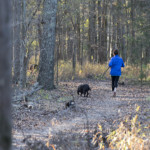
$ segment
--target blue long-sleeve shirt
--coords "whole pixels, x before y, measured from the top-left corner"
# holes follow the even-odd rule
[[[124,63],[122,58],[117,55],[113,56],[115,57],[112,57],[109,63],[109,67],[111,67],[110,75],[113,76],[121,76],[121,67],[125,67]]]

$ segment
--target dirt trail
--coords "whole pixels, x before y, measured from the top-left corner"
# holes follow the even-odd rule
[[[88,119],[88,129],[89,127],[92,134],[98,123],[103,125],[104,129],[107,130],[117,127],[122,120],[127,116],[135,116],[135,109],[137,105],[141,105],[142,113],[141,122],[146,123],[150,123],[150,119],[147,119],[147,116],[150,116],[150,101],[146,99],[150,96],[150,89],[144,88],[142,92],[140,88],[124,85],[126,86],[120,86],[117,90],[117,97],[113,98],[112,95],[110,82],[84,81],[76,81],[74,82],[65,82],[61,83],[59,90],[57,89],[51,92],[43,93],[45,92],[39,92],[35,94],[29,98],[33,101],[34,107],[30,110],[26,108],[16,105],[13,111],[13,119],[14,123],[13,134],[13,145],[15,150],[19,149],[24,148],[24,144],[22,141],[26,136],[31,135],[31,137],[44,141],[45,143],[48,139],[49,135],[54,135],[60,132],[67,133],[74,132],[79,133],[83,135],[86,134],[87,124]],[[76,94],[76,90],[78,85],[85,82],[89,84],[92,89],[90,97],[81,97]],[[66,99],[71,99],[71,91],[73,91],[74,98],[76,105],[75,109],[64,109],[64,106]],[[43,97],[39,97],[39,95],[43,95]],[[51,99],[47,101],[46,99]]]

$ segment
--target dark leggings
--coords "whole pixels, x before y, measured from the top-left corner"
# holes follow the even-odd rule
[[[116,89],[118,86],[119,76],[111,76],[112,80],[112,90],[113,92],[115,87]]]

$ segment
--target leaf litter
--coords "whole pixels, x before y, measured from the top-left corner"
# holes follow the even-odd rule
[[[65,141],[63,147],[60,143],[65,140],[68,145],[68,149],[69,150],[69,142],[73,144],[77,149],[82,147],[91,146],[87,144],[91,141],[86,139],[88,135],[91,140],[93,136],[98,124],[102,124],[106,133],[117,128],[121,121],[124,121],[127,116],[131,117],[135,115],[137,106],[140,106],[139,119],[142,125],[149,128],[150,122],[150,101],[148,100],[150,96],[150,89],[144,86],[142,90],[137,86],[130,85],[120,86],[117,90],[117,97],[113,98],[111,90],[111,85],[110,81],[99,81],[99,82],[92,80],[78,80],[76,81],[61,82],[57,88],[51,91],[47,91],[41,90],[38,91],[28,98],[32,106],[31,108],[25,107],[24,102],[13,102],[13,128],[12,132],[13,136],[13,147],[15,150],[24,149],[22,150],[30,149],[34,149],[34,145],[31,143],[35,143],[43,150],[47,144],[50,149],[67,149],[65,146]],[[77,94],[77,86],[83,83],[88,83],[92,89],[89,97],[82,97]],[[65,109],[65,103],[71,100],[75,100],[75,109]],[[93,147],[94,150],[98,147]],[[81,138],[80,143],[79,138]]]

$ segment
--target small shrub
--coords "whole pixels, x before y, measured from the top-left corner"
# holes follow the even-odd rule
[[[105,149],[105,143],[103,141],[103,131],[102,126],[98,124],[98,131],[93,137],[92,144],[94,145],[98,144],[99,149]]]
[[[76,70],[75,77],[73,76],[72,63],[71,61],[66,61],[68,62],[62,61],[59,62],[59,66],[58,75],[60,80],[65,80],[77,78],[87,78],[98,79],[104,72],[108,67],[107,68],[107,64],[101,65],[102,64],[98,64],[96,63],[94,64],[87,62],[83,65],[85,66],[80,67],[82,66],[78,63],[76,65]],[[109,75],[109,71],[107,71],[105,77],[108,77]]]
[[[109,143],[109,147],[112,149],[125,150],[149,150],[150,148],[150,137],[147,137],[145,133],[143,131],[145,127],[143,127],[141,126],[139,121],[138,120],[138,114],[136,114],[131,120],[127,119],[123,122],[120,123],[119,127],[115,130],[109,133],[109,134],[107,137],[107,143]],[[94,135],[93,142],[94,143],[98,142],[99,144],[99,149],[104,149],[104,144],[102,138],[102,129],[100,125],[99,126],[99,132],[98,132]],[[138,112],[140,108],[139,105],[136,109],[137,113]]]

